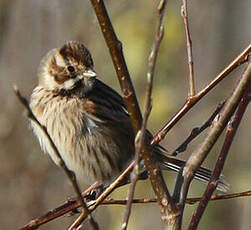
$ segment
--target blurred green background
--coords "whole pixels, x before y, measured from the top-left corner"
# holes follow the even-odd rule
[[[95,63],[95,69],[102,80],[119,90],[118,84],[110,57],[92,8],[89,1],[45,0],[0,0],[0,163],[0,217],[1,229],[17,229],[32,219],[58,206],[74,193],[63,172],[52,163],[48,156],[43,154],[29,127],[27,120],[23,115],[23,109],[12,91],[12,83],[17,84],[23,94],[28,97],[37,83],[36,70],[41,58],[51,49],[60,46],[67,40],[78,40],[84,42],[92,53]],[[196,85],[199,90],[209,82],[248,45],[251,39],[250,24],[251,1],[247,0],[206,0],[189,1],[189,15],[193,45]],[[155,75],[153,97],[153,107],[148,126],[155,134],[163,125],[184,103],[188,89],[188,71],[183,23],[180,14],[180,1],[170,1],[167,6],[167,15],[165,21],[165,36],[161,46]],[[156,27],[156,8],[159,1],[119,1],[111,0],[106,2],[113,23],[119,38],[123,43],[124,52],[141,106],[144,101],[147,61]],[[172,152],[190,132],[193,127],[201,125],[215,109],[217,104],[229,96],[244,68],[244,65],[233,72],[197,105],[171,130],[162,144]],[[250,136],[251,120],[250,106],[246,112],[232,146],[224,170],[225,179],[231,184],[230,192],[241,192],[251,188],[251,149]],[[251,229],[251,197],[209,203],[198,229],[213,229],[244,230]],[[129,229],[161,229],[159,207],[155,204],[133,205]],[[95,216],[102,229],[119,229],[125,207],[118,206],[100,207]],[[62,217],[41,227],[40,229],[66,229],[75,217]],[[154,197],[149,182],[138,182],[136,197]],[[213,167],[223,140],[222,136],[204,164],[209,167]],[[189,196],[200,196],[206,187],[194,181]],[[184,230],[186,228],[196,204],[185,209]],[[203,139],[203,133],[200,138],[196,139],[182,157],[186,158]],[[165,177],[171,192],[175,178],[174,173],[165,173]],[[127,187],[115,192],[111,197],[126,198]]]

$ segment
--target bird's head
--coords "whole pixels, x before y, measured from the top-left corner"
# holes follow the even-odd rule
[[[43,58],[38,69],[39,85],[49,90],[60,92],[61,91],[65,92],[69,92],[73,90],[81,84],[83,93],[86,93],[92,89],[96,76],[96,74],[93,69],[93,61],[90,53],[86,47],[83,44],[73,41],[68,42],[60,48],[49,51],[47,55]]]

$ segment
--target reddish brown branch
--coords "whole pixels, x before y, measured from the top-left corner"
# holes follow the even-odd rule
[[[107,45],[110,51],[113,62],[120,84],[127,107],[132,123],[135,135],[141,127],[142,119],[141,113],[139,107],[133,86],[130,77],[124,58],[122,50],[122,44],[118,39],[114,31],[106,9],[103,0],[91,0],[94,9],[100,25],[102,31]],[[153,160],[149,153],[150,147],[146,140],[142,147],[141,155],[148,171],[152,186],[159,202],[163,219],[166,223],[168,213],[172,212],[177,208],[170,202],[171,198],[168,191],[160,169],[158,163]]]
[[[251,44],[249,44],[241,54],[220,73],[214,80],[197,94],[193,97],[188,98],[186,102],[180,110],[167,122],[164,126],[154,137],[151,142],[152,146],[160,142],[166,135],[169,131],[186,113],[203,97],[212,89],[222,80],[235,69],[239,66],[244,63],[248,60],[249,53],[251,52]]]
[[[211,196],[210,201],[215,201],[229,199],[244,197],[251,196],[251,191],[245,191],[245,192],[229,194],[220,195],[216,194]],[[155,203],[158,201],[154,198],[142,198],[140,199],[133,199],[133,204],[144,204]],[[117,200],[109,199],[107,200],[103,200],[105,201],[101,204],[104,205],[125,205],[127,201],[128,200]],[[201,201],[202,197],[195,197],[193,198],[187,198],[186,200],[186,204],[192,205],[197,203],[197,202]]]
[[[122,44],[117,37],[111,22],[103,0],[90,0],[95,11],[100,26],[108,48],[110,52],[111,56],[121,87],[130,117],[132,121],[134,127],[135,135],[141,126],[142,117],[136,96],[135,92],[129,73],[124,57],[122,49]]]
[[[72,211],[81,206],[79,202],[75,199],[71,199],[73,200],[66,201],[65,203],[51,211],[48,212],[44,215],[40,217],[30,221],[28,224],[18,230],[31,230],[36,229],[40,226],[51,221]],[[210,201],[214,201],[228,199],[238,198],[242,197],[251,196],[251,190],[249,191],[245,191],[245,192],[229,194],[219,195],[216,194],[211,196]],[[145,204],[156,203],[158,199],[154,198],[142,198],[138,199],[133,199],[132,203],[137,204]],[[107,199],[102,202],[101,205],[126,205],[127,201],[128,200],[119,200]],[[192,205],[200,201],[202,197],[198,197],[194,198],[188,198],[185,203]],[[83,196],[89,193],[89,191],[84,191],[86,192],[82,193]]]
[[[73,211],[81,206],[80,202],[75,198],[74,198],[66,201],[65,203],[51,211],[48,212],[44,215],[31,221],[21,228],[18,230],[28,230],[35,229],[42,225],[51,221],[59,217],[64,215],[69,212]],[[83,192],[82,195],[83,197],[89,194],[97,185],[96,183],[95,183]]]
[[[189,230],[197,229],[200,220],[204,212],[211,197],[217,186],[217,182],[221,173],[223,169],[226,158],[229,152],[230,147],[233,141],[235,135],[237,131],[239,125],[245,112],[248,105],[251,99],[251,80],[249,84],[247,87],[238,107],[234,117],[232,121],[228,124],[224,142],[220,153],[214,170],[213,173],[206,190],[196,210],[193,215],[192,219],[189,226]]]

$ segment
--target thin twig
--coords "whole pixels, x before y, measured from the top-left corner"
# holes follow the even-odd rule
[[[158,20],[157,29],[154,40],[151,52],[148,59],[147,85],[146,88],[146,95],[145,112],[143,118],[141,130],[138,134],[140,134],[137,139],[136,135],[135,148],[135,165],[132,177],[132,179],[128,194],[128,200],[123,220],[121,229],[126,230],[128,225],[134,193],[138,179],[140,154],[141,153],[143,142],[144,144],[146,130],[148,117],[149,117],[152,105],[152,92],[154,73],[155,68],[159,49],[164,33],[164,27],[163,22],[167,1],[165,0],[161,0],[158,7]]]
[[[128,225],[131,209],[134,193],[136,186],[137,180],[138,182],[139,173],[140,167],[139,169],[140,154],[145,137],[146,125],[147,117],[144,117],[142,125],[142,129],[139,131],[135,138],[135,157],[134,168],[131,181],[131,185],[130,185],[128,193],[128,197],[126,205],[126,207],[122,223],[121,228],[122,230],[126,230]]]
[[[65,203],[51,211],[48,212],[42,216],[32,220],[27,224],[23,227],[18,230],[31,230],[36,229],[40,226],[53,220],[68,213],[69,212],[73,211],[81,206],[78,200],[76,199],[72,199],[65,202]],[[251,190],[239,193],[226,194],[220,195],[216,194],[211,196],[210,201],[214,201],[227,199],[231,199],[244,197],[251,196]],[[158,199],[154,198],[141,198],[137,199],[133,199],[132,203],[137,204],[147,204],[156,203]],[[127,201],[128,200],[122,200],[106,199],[100,204],[103,205],[126,205]],[[191,205],[195,204],[200,201],[203,197],[197,197],[193,198],[188,198],[186,201],[187,204]],[[91,191],[86,191],[81,194],[85,195],[89,193]],[[93,200],[92,205],[94,204],[95,200],[94,202]]]
[[[151,142],[152,145],[156,145],[158,143],[163,139],[169,131],[186,113],[203,97],[211,90],[230,73],[239,66],[244,63],[248,60],[249,53],[251,52],[251,44],[249,44],[238,57],[236,57],[234,61],[233,61],[209,84],[193,97],[188,98],[186,102],[178,112],[165,124],[161,130],[157,132],[157,133],[154,137]]]
[[[203,142],[192,154],[187,161],[184,167],[183,172],[178,175],[177,184],[180,187],[175,189],[179,194],[175,194],[175,197],[179,197],[179,204],[180,210],[183,214],[184,206],[190,184],[194,174],[203,162],[227,124],[239,103],[246,89],[249,85],[251,80],[251,62],[247,68],[237,86],[223,108],[218,120],[214,125]],[[179,184],[178,181],[184,182]]]
[[[26,116],[36,124],[41,130],[46,137],[51,148],[54,152],[57,157],[57,161],[61,167],[64,171],[71,182],[75,192],[76,193],[81,205],[82,206],[84,211],[87,212],[89,222],[92,227],[92,229],[98,229],[98,225],[89,212],[84,200],[82,196],[81,197],[81,192],[77,183],[76,178],[72,171],[70,171],[67,167],[58,150],[55,144],[48,133],[46,127],[42,125],[41,124],[37,119],[33,113],[26,98],[22,96],[16,85],[13,88],[15,93],[17,97],[21,103],[26,109]]]
[[[190,134],[184,142],[174,151],[173,151],[172,155],[175,156],[180,153],[185,151],[186,150],[189,143],[194,139],[202,132],[211,125],[213,121],[218,114],[222,108],[224,106],[225,102],[219,104],[216,109],[210,117],[202,126],[194,128],[191,132]]]
[[[251,196],[251,190],[250,190],[248,191],[247,191],[239,193],[226,194],[220,195],[216,194],[211,196],[210,201],[215,201],[229,199],[244,197]],[[157,202],[156,198],[143,198],[139,199],[133,199],[132,203],[135,204],[144,204],[155,203]],[[117,200],[109,199],[103,201],[102,205],[126,205],[127,200]],[[193,205],[200,201],[201,201],[202,197],[196,197],[192,198],[187,198],[186,200],[186,204]]]
[[[138,181],[139,175],[140,166],[139,165],[140,157],[140,153],[142,149],[142,146],[144,142],[145,138],[146,127],[148,116],[149,118],[150,111],[149,109],[149,113],[145,115],[143,121],[141,130],[138,133],[135,138],[135,155],[134,168],[133,173],[131,179],[131,184],[129,188],[128,195],[128,197],[125,211],[122,223],[121,228],[123,230],[127,229],[128,224],[131,211],[132,202],[137,181]]]
[[[247,191],[238,193],[226,194],[219,195],[217,194],[211,196],[210,201],[224,200],[229,199],[238,198],[242,197],[251,196],[251,190]],[[190,198],[186,199],[186,203],[192,205],[200,201],[203,198],[199,197],[201,198]]]
[[[189,74],[189,96],[187,97],[193,97],[195,94],[195,90],[194,73],[193,61],[192,48],[192,42],[190,33],[189,28],[188,18],[187,7],[187,0],[183,0],[183,3],[181,7],[181,14],[183,18],[185,29],[186,38],[187,54],[188,58]]]
[[[217,186],[217,182],[221,173],[223,169],[226,158],[229,152],[230,147],[233,141],[233,139],[237,131],[239,125],[245,112],[248,105],[251,99],[251,83],[249,83],[249,85],[246,90],[238,107],[234,117],[232,121],[228,124],[226,132],[225,139],[214,170],[205,192],[197,208],[194,213],[188,229],[190,230],[197,229],[197,227],[205,210],[210,199]]]
[[[47,212],[47,213],[40,217],[30,221],[24,226],[19,229],[20,230],[27,230],[36,229],[40,226],[53,220],[57,218],[75,210],[80,207],[81,207],[81,203],[80,203],[78,198],[71,198],[73,199],[68,199],[65,203],[51,211]],[[85,190],[82,194],[83,197],[89,194],[97,185],[97,183],[94,183],[94,184]]]
[[[91,212],[95,210],[104,200],[107,196],[111,194],[114,190],[125,178],[131,171],[133,169],[135,162],[133,161],[118,177],[114,182],[109,185],[105,190],[97,199],[95,202],[95,204],[89,208],[90,213]],[[70,230],[75,229],[79,226],[80,226],[82,222],[83,222],[87,215],[87,213],[83,212],[82,212],[78,218],[76,220],[71,226],[69,229]]]
[[[118,39],[115,33],[104,4],[103,0],[90,0],[92,4],[99,22],[102,31],[107,45],[109,49],[113,62],[120,84],[129,115],[130,115],[131,120],[135,135],[140,130],[142,123],[142,117],[134,90],[127,67],[124,58],[122,50],[122,44]],[[146,139],[142,147],[141,155],[144,161],[146,168],[149,173],[149,177],[153,188],[158,200],[161,210],[163,220],[166,224],[168,213],[174,212],[178,209],[171,201],[170,203],[171,197],[168,191],[161,171],[157,162],[153,159],[149,153],[150,145]]]

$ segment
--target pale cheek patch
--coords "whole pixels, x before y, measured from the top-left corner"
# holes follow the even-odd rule
[[[62,86],[63,89],[69,90],[73,89],[76,83],[81,80],[77,75],[75,78],[71,78],[71,79],[65,81]]]
[[[63,84],[62,88],[68,90],[73,89],[75,85],[75,84],[77,81],[77,79],[68,79],[70,80],[66,80]]]

